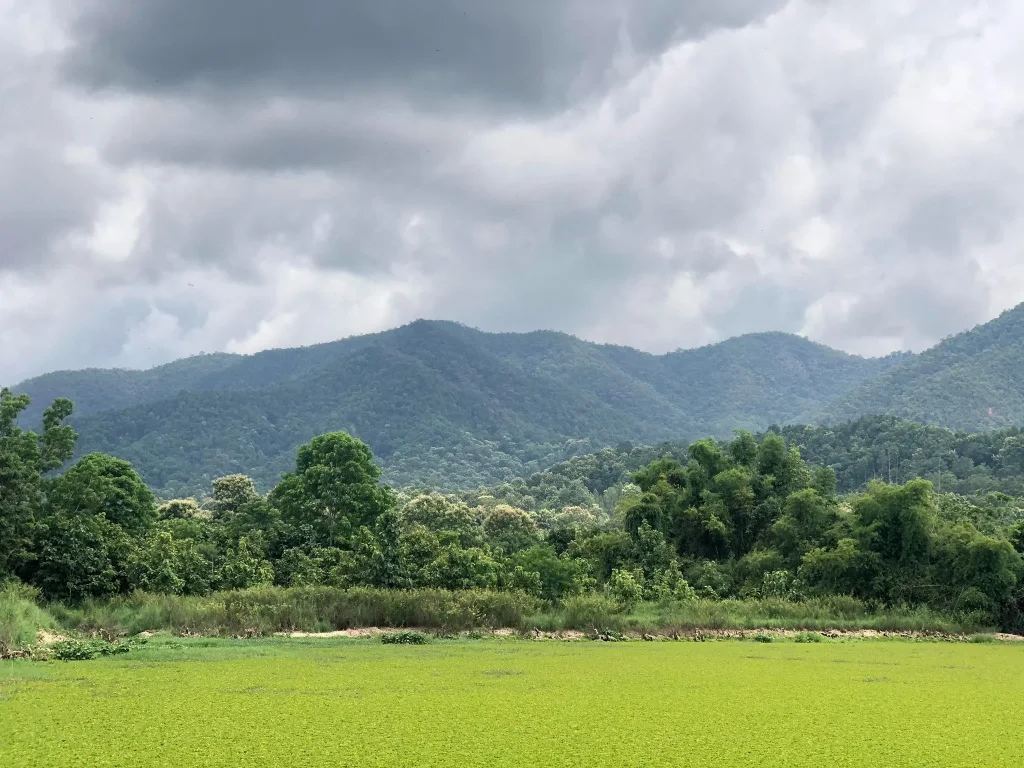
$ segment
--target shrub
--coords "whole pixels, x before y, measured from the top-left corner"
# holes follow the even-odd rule
[[[627,570],[614,569],[609,584],[611,593],[620,607],[625,610],[630,610],[643,600],[643,591],[642,574],[635,574]]]
[[[380,638],[382,644],[393,645],[426,645],[429,641],[428,636],[422,632],[413,630],[405,630],[403,631],[383,633]]]
[[[50,648],[55,660],[66,661],[90,660],[100,657],[127,653],[139,644],[146,641],[120,641],[112,643],[101,640],[64,640],[56,643]]]
[[[822,642],[822,637],[819,633],[807,632],[803,632],[795,637],[795,642],[800,643],[818,643]]]
[[[619,607],[616,602],[602,595],[593,594],[570,597],[561,602],[564,613],[564,628],[579,630],[606,630],[610,628],[619,626],[620,622],[618,617]]]
[[[754,635],[753,640],[760,643],[770,643],[774,642],[774,636],[770,634],[766,633],[758,633]]]

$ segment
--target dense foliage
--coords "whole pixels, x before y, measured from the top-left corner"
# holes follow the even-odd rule
[[[1019,621],[1024,531],[1020,506],[1009,496],[967,498],[936,493],[928,480],[869,484],[863,493],[840,497],[833,467],[811,465],[776,432],[759,438],[741,431],[728,443],[705,438],[687,447],[621,448],[578,458],[526,480],[456,497],[432,492],[396,492],[383,485],[368,446],[343,431],[321,435],[299,449],[294,467],[269,494],[260,494],[249,476],[231,475],[214,480],[209,497],[158,502],[128,462],[102,454],[87,454],[58,476],[49,474],[71,455],[75,436],[64,423],[72,404],[59,399],[47,412],[42,435],[21,430],[15,420],[27,402],[4,390],[0,412],[0,470],[6,480],[0,500],[0,523],[6,533],[1,578],[14,575],[51,598],[72,602],[142,591],[193,596],[266,585],[509,591],[552,602],[595,593],[625,609],[642,602],[743,597],[796,600],[842,594],[879,606],[925,606],[1013,626]],[[1005,435],[998,452],[1010,467],[1017,437]]]
[[[839,421],[863,415],[883,413],[922,422],[975,432],[1009,427],[1024,422],[1024,392],[1018,384],[1024,377],[1024,303],[988,323],[945,340],[934,348],[906,360],[837,398],[821,413]]]
[[[369,444],[390,483],[448,489],[471,488],[523,476],[565,459],[626,440],[639,443],[729,435],[734,428],[759,429],[801,418],[894,364],[895,360],[864,360],[783,333],[746,336],[708,347],[655,356],[629,348],[595,345],[559,333],[487,334],[452,323],[418,322],[396,330],[302,349],[273,350],[250,356],[210,355],[187,359],[149,371],[86,371],[49,374],[18,386],[40,403],[61,394],[75,400],[80,453],[104,452],[129,460],[151,487],[164,497],[203,494],[216,477],[237,473],[252,475],[260,491],[271,489],[292,466],[297,449],[319,434],[342,429]],[[28,411],[25,423],[34,424],[40,412]]]

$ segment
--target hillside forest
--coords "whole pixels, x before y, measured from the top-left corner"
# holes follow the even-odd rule
[[[298,448],[291,469],[266,493],[260,493],[250,477],[238,474],[216,478],[204,498],[158,499],[128,461],[95,451],[77,458],[71,401],[57,398],[42,414],[40,430],[25,429],[18,420],[31,401],[4,389],[0,397],[0,579],[19,579],[50,599],[72,603],[137,591],[193,595],[265,585],[499,590],[521,592],[554,603],[581,595],[598,595],[623,607],[653,601],[754,597],[797,600],[834,595],[876,606],[924,606],[1006,628],[1020,628],[1024,571],[1024,503],[1017,497],[1024,474],[1024,441],[1015,431],[972,436],[880,418],[821,428],[796,427],[649,447],[625,446],[578,457],[523,479],[448,495],[425,489],[396,490],[380,482],[381,473],[367,444],[342,431],[320,435]]]
[[[11,387],[33,398],[22,418],[24,426],[40,430],[43,407],[63,396],[76,402],[71,422],[79,436],[75,458],[99,451],[130,461],[153,490],[165,498],[205,495],[217,477],[241,473],[251,476],[260,492],[269,492],[293,465],[298,448],[324,432],[344,431],[369,445],[387,483],[452,491],[495,485],[543,471],[553,464],[619,444],[652,445],[667,440],[690,442],[709,436],[728,441],[737,429],[759,434],[778,424],[843,424],[879,414],[971,434],[1004,431],[1024,422],[1024,393],[1016,384],[1024,374],[1024,309],[1024,305],[919,354],[899,353],[883,358],[861,358],[785,333],[754,333],[699,348],[654,355],[626,347],[595,344],[556,332],[487,333],[451,322],[419,321],[388,331],[302,348],[269,350],[251,355],[211,354],[191,357],[149,370],[92,370],[53,372]],[[941,490],[966,487],[951,481],[999,469],[986,451],[939,455],[925,447],[935,466],[912,467],[920,459],[895,451],[894,439],[874,443],[867,465],[864,443],[836,447],[848,457],[807,454],[814,463],[849,463],[849,477],[839,470],[840,487],[849,490],[874,477],[896,480],[927,473]],[[829,432],[807,435],[805,448],[828,448]],[[934,432],[935,441],[957,442]]]

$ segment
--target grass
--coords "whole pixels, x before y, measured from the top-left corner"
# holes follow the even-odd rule
[[[327,587],[290,588],[267,587],[248,590],[217,593],[202,597],[188,597],[139,593],[107,600],[93,600],[74,607],[53,604],[50,609],[63,626],[76,631],[109,635],[134,634],[149,630],[165,630],[184,635],[261,636],[290,631],[319,632],[363,627],[424,628],[454,632],[475,627],[518,627],[539,608],[539,601],[522,594],[474,590],[458,592],[431,589],[400,591],[365,588],[342,589]]]
[[[870,629],[881,631],[901,631],[964,634],[986,630],[984,624],[969,618],[957,620],[925,607],[872,611],[862,602],[846,597],[833,597],[797,602],[782,600],[752,600],[692,601],[665,603],[644,603],[627,613],[617,612],[612,602],[599,595],[568,599],[560,607],[529,618],[530,625],[545,632],[563,629],[662,633],[692,629],[768,629],[816,631]]]
[[[523,594],[480,591],[452,592],[441,590],[392,591],[361,588],[347,590],[325,587],[283,589],[271,587],[197,597],[137,594],[103,601],[89,601],[77,607],[49,606],[57,621],[68,630],[111,637],[163,630],[182,635],[264,636],[287,631],[319,632],[363,627],[418,628],[447,632],[502,627],[524,630],[630,631],[660,633],[691,628],[724,629],[789,629],[793,630],[866,629],[897,631],[928,631],[955,634],[983,631],[987,628],[970,619],[956,620],[925,608],[871,611],[862,602],[842,596],[795,603],[782,600],[733,600],[643,604],[626,613],[601,594],[572,598],[553,608]]]
[[[34,643],[40,629],[54,629],[58,624],[50,614],[35,603],[32,591],[22,586],[0,585],[0,658],[12,651],[25,648]]]
[[[645,643],[530,642],[521,640],[437,641],[425,646],[388,646],[372,640],[272,640],[156,640],[124,656],[66,664],[5,663],[0,669],[0,764],[8,768],[63,765],[97,766],[231,765],[472,766],[519,764],[570,766],[835,766],[943,766],[1024,765],[1024,741],[1019,738],[1024,669],[1024,649],[1019,646],[892,641]]]

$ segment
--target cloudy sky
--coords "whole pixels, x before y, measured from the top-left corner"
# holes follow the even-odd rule
[[[90,366],[144,367],[201,351],[250,352],[383,329],[421,317],[454,319],[488,330],[560,329],[590,339],[665,351],[758,330],[786,330],[864,355],[921,348],[1024,300],[1024,2],[1005,0],[344,0],[0,0],[0,382],[11,383],[46,370]]]

